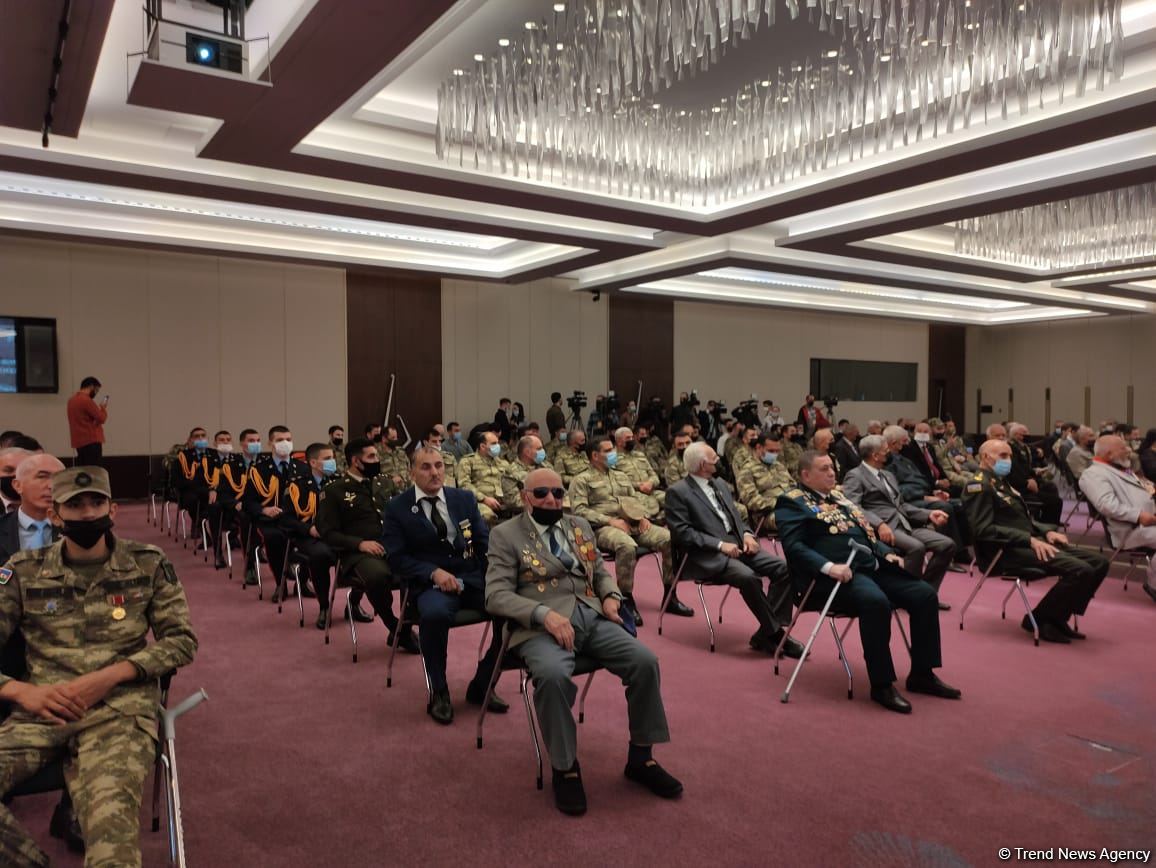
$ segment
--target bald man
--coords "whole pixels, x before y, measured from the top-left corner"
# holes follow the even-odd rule
[[[985,442],[980,450],[980,470],[964,488],[964,502],[974,538],[978,563],[988,566],[1002,548],[1003,553],[998,564],[1000,574],[1026,577],[1058,574],[1059,580],[1043,597],[1029,616],[1025,615],[1022,624],[1024,630],[1035,633],[1037,624],[1039,639],[1062,644],[1087,637],[1067,623],[1073,615],[1084,615],[1089,603],[1108,571],[1109,561],[1101,555],[1079,549],[1069,544],[1068,538],[1055,527],[1033,519],[1021,495],[1006,481],[1012,467],[1012,448],[1005,440],[993,439]]]

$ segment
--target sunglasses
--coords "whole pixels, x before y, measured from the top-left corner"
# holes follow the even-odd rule
[[[531,495],[536,499],[544,499],[547,495],[551,495],[556,499],[563,499],[566,492],[564,488],[558,487],[536,487],[530,490]]]

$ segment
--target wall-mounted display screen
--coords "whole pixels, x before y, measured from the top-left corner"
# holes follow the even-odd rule
[[[0,393],[54,393],[58,391],[58,377],[56,343],[56,321],[52,319],[9,317],[0,316]]]

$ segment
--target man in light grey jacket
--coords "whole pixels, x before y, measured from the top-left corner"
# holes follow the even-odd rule
[[[949,537],[935,530],[947,525],[949,515],[941,510],[924,508],[904,502],[897,479],[884,467],[889,451],[886,441],[880,435],[868,435],[860,440],[859,451],[862,463],[848,472],[843,481],[843,491],[848,499],[860,506],[882,541],[903,553],[905,570],[929,583],[937,592],[956,552],[956,545]],[[932,554],[925,567],[924,562],[928,551]],[[941,601],[940,608],[946,610],[949,606]]]
[[[1153,496],[1153,484],[1135,474],[1131,468],[1129,448],[1125,440],[1118,435],[1105,435],[1096,440],[1094,461],[1079,477],[1079,485],[1090,505],[1105,518],[1113,547],[1156,550],[1156,503]],[[1143,590],[1156,601],[1156,569],[1151,554],[1148,559],[1148,577]]]

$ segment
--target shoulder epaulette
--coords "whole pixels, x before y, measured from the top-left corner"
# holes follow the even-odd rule
[[[804,493],[801,489],[797,488],[793,488],[785,492],[783,495],[791,499],[803,497]]]

